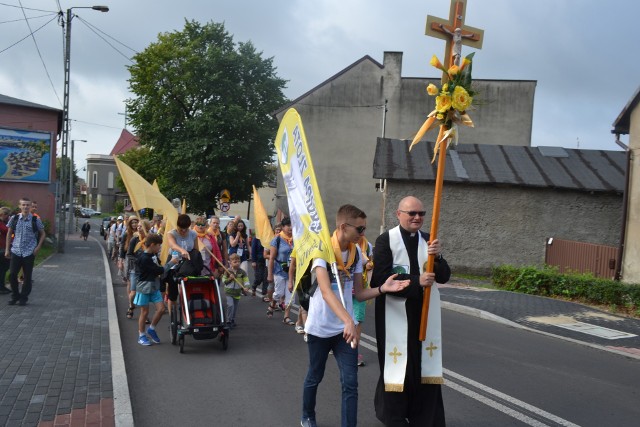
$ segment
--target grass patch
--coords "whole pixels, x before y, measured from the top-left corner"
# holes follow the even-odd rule
[[[35,261],[35,265],[39,265],[42,262],[47,258],[53,254],[56,250],[55,246],[51,243],[46,240],[41,248],[36,255]]]

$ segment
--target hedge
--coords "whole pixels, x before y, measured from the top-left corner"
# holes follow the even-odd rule
[[[590,274],[560,274],[555,267],[515,267],[507,265],[492,268],[492,281],[500,289],[530,294],[553,297],[561,297],[590,303],[614,306],[640,314],[640,285],[626,284],[613,280],[596,278]]]

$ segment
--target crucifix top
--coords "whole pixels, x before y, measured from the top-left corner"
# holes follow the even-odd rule
[[[427,18],[426,35],[446,40],[444,63],[445,68],[447,69],[454,64],[458,65],[461,57],[461,49],[462,45],[470,46],[481,50],[484,31],[480,29],[464,25],[465,14],[466,10],[466,0],[451,0],[450,12],[448,21],[444,19],[435,17],[430,15]]]

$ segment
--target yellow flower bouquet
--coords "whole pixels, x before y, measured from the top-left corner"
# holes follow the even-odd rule
[[[442,142],[449,140],[448,145],[453,140],[457,144],[458,133],[457,129],[458,125],[473,127],[473,123],[466,111],[474,106],[473,101],[476,94],[471,85],[472,60],[474,52],[465,57],[461,65],[452,65],[447,71],[435,55],[431,59],[430,64],[446,73],[449,80],[439,88],[434,84],[428,84],[427,89],[428,95],[435,96],[435,109],[429,114],[410,145],[409,150],[431,129],[439,125],[444,126],[444,131],[434,147],[433,163]]]

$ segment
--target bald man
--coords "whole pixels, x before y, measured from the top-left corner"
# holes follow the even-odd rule
[[[374,268],[371,280],[372,288],[378,287],[392,274],[399,273],[397,280],[410,279],[410,286],[399,292],[381,293],[375,304],[375,321],[379,363],[381,372],[375,395],[376,416],[388,427],[405,426],[445,426],[445,419],[441,388],[442,380],[442,366],[440,324],[440,302],[437,287],[432,286],[435,282],[446,283],[450,277],[450,268],[441,254],[441,245],[437,239],[430,243],[429,233],[421,231],[426,213],[422,201],[409,195],[400,201],[396,214],[399,222],[398,226],[380,235],[376,241],[374,252]],[[418,339],[424,289],[431,287],[430,307],[426,340],[422,342]],[[429,254],[435,256],[434,273],[424,272]]]

